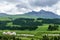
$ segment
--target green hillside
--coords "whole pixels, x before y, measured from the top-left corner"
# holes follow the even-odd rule
[[[50,19],[36,18],[13,18],[15,19],[8,17],[3,17],[1,18],[0,19],[0,36],[3,36],[4,37],[2,33],[5,32],[11,31],[12,32],[16,32],[17,33],[16,37],[18,38],[21,38],[23,40],[30,40],[34,39],[35,40],[43,38],[43,34],[60,34],[60,19]],[[30,37],[20,36],[18,37],[18,34],[25,34],[34,35],[34,36],[32,37],[28,36]],[[48,29],[50,24],[51,28],[50,26],[51,29]],[[55,29],[55,27],[56,27],[56,28]]]

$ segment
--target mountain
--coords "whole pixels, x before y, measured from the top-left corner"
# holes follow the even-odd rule
[[[13,18],[60,18],[60,16],[52,12],[43,10],[38,11],[40,12],[36,12],[34,11],[23,14],[13,15],[9,15],[5,13],[0,13],[0,17],[5,17],[5,16]]]
[[[0,17],[7,16],[9,15],[5,13],[0,13]]]
[[[60,16],[52,12],[43,10],[41,10],[38,12],[33,11],[25,14],[26,15],[33,17],[42,18],[60,18]]]

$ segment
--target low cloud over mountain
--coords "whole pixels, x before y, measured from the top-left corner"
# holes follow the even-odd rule
[[[60,15],[60,5],[59,7],[60,3],[60,0],[0,0],[0,13],[6,13],[14,15],[17,14],[22,14],[33,11],[40,11],[42,9],[49,11],[51,11],[59,15]],[[57,9],[57,13],[56,11]]]

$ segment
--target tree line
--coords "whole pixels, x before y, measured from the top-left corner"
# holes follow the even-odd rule
[[[17,18],[17,19],[9,21],[0,21],[0,30],[35,30],[39,27],[37,26],[42,26],[44,24],[56,24],[60,24],[60,19],[49,19],[37,18],[36,19],[32,18]],[[49,25],[48,30],[53,30],[57,30],[58,28],[58,25],[57,26],[55,25],[54,26],[50,25]],[[13,24],[12,28],[11,26],[5,26],[9,23],[12,22],[13,23],[12,26]],[[14,26],[15,25],[20,25],[18,26]],[[53,29],[53,28],[54,28],[55,29]],[[56,29],[56,28],[57,28],[57,29]]]

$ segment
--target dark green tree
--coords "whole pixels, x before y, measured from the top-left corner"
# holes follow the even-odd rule
[[[42,40],[49,40],[48,36],[45,35],[45,37],[44,35]]]

